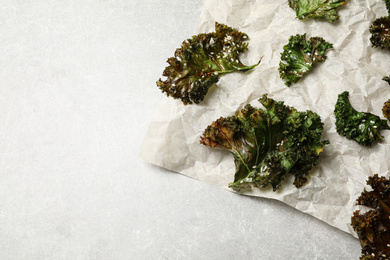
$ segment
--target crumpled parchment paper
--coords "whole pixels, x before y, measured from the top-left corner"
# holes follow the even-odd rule
[[[366,186],[367,177],[376,173],[387,176],[390,163],[390,131],[381,131],[385,137],[384,141],[371,147],[364,147],[337,134],[333,112],[338,94],[349,90],[352,105],[359,111],[366,111],[383,117],[381,110],[385,101],[390,100],[390,86],[382,80],[383,76],[390,75],[390,52],[371,47],[369,29],[369,25],[374,19],[386,15],[385,3],[379,0],[349,1],[339,9],[340,19],[333,23],[320,20],[312,20],[302,21],[295,18],[295,12],[288,5],[288,0],[206,0],[200,17],[198,26],[194,34],[214,31],[215,20],[249,34],[249,50],[240,57],[241,61],[247,65],[255,64],[263,55],[262,63],[252,71],[243,73],[237,72],[222,76],[219,82],[211,88],[204,101],[197,105],[183,105],[181,101],[168,98],[162,94],[162,103],[149,127],[140,152],[140,157],[146,161],[222,188],[229,189],[227,184],[233,180],[235,169],[232,155],[228,152],[207,147],[199,143],[200,137],[206,127],[221,116],[229,116],[249,103],[256,107],[262,107],[258,100],[265,92],[270,97],[302,111],[310,109],[321,116],[325,128],[323,138],[331,141],[320,156],[320,164],[312,169],[308,183],[300,189],[294,187],[290,178],[285,181],[282,188],[275,192],[270,189],[259,190],[254,188],[242,194],[276,199],[284,202],[299,210],[312,215],[331,225],[356,236],[350,225],[350,218],[357,207],[354,202]],[[278,67],[281,53],[290,36],[305,33],[307,37],[319,36],[333,44],[334,48],[327,51],[328,59],[323,63],[316,63],[312,71],[289,89],[279,77]]]

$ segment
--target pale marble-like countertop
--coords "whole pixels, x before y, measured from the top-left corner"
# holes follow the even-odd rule
[[[166,96],[154,85],[166,65],[166,60],[183,41],[194,33],[203,0],[63,1],[7,1],[0,2],[0,259],[254,259],[358,259],[360,255],[359,240],[280,202],[237,195],[149,164],[137,157],[146,130],[160,101]]]

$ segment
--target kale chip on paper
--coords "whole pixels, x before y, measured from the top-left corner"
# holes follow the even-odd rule
[[[368,178],[367,184],[371,186],[371,190],[364,190],[356,202],[357,205],[363,205],[369,208],[369,210],[363,213],[359,210],[355,211],[351,219],[351,225],[359,237],[362,248],[362,255],[360,259],[370,260],[373,259],[390,259],[390,180],[384,177],[380,177],[376,174]]]
[[[387,16],[381,17],[373,21],[369,28],[370,30],[371,36],[370,40],[372,44],[373,47],[378,47],[382,49],[385,49],[390,50],[390,0],[384,0],[388,14]]]
[[[289,173],[294,176],[294,185],[299,188],[306,183],[310,170],[319,163],[319,155],[324,149],[325,145],[330,142],[326,140],[320,141],[323,130],[323,124],[320,117],[313,111],[299,112],[295,109],[267,97],[266,94],[259,101],[266,109],[255,108],[249,104],[243,109],[236,112],[234,116],[220,118],[207,127],[201,138],[201,143],[212,148],[217,147],[230,151],[233,155],[236,169],[234,181],[228,185],[236,191],[254,186],[260,188],[271,185],[275,192]]]
[[[386,101],[383,106],[382,109],[383,114],[386,119],[390,120],[390,99]]]
[[[378,116],[367,112],[360,112],[355,109],[351,104],[349,98],[349,91],[345,91],[339,95],[335,106],[334,113],[336,120],[336,129],[339,134],[349,139],[353,140],[362,145],[366,146],[370,146],[374,143],[380,142],[384,137],[380,133],[381,130],[385,129],[389,130],[390,128],[387,123],[387,121],[382,119]]]
[[[289,0],[288,2],[290,7],[296,11],[296,17],[301,20],[304,20],[312,18],[315,19],[324,19],[330,22],[333,22],[339,19],[339,16],[337,10],[338,7],[346,4],[345,0]]]
[[[333,44],[326,42],[322,37],[312,37],[306,42],[306,34],[300,35],[298,34],[289,38],[289,42],[283,48],[284,51],[281,54],[281,60],[279,64],[279,69],[280,77],[284,80],[286,85],[289,86],[299,81],[304,75],[310,71],[314,63],[321,62],[325,61],[327,57],[325,53],[328,49],[333,48]]]
[[[189,39],[183,42],[181,47],[176,49],[174,57],[168,59],[169,66],[164,69],[163,76],[167,77],[165,81],[159,79],[156,84],[162,92],[176,99],[180,99],[185,104],[198,104],[203,100],[209,89],[213,84],[219,81],[220,76],[229,73],[237,71],[247,71],[256,67],[259,63],[249,66],[243,65],[239,59],[239,55],[243,52],[248,49],[248,43],[244,41],[248,40],[248,35],[237,30],[216,22],[215,27],[216,32],[196,35]]]
[[[386,81],[390,86],[390,76],[386,76],[382,78],[384,79],[382,80]]]

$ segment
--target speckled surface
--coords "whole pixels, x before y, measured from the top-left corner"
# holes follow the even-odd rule
[[[353,237],[277,201],[240,196],[143,162],[137,157],[144,134],[159,102],[164,97],[154,84],[160,76],[166,61],[183,40],[193,34],[202,5],[202,0],[177,0],[163,1],[1,1],[0,6],[0,247],[0,259],[358,259],[360,252],[359,241]]]

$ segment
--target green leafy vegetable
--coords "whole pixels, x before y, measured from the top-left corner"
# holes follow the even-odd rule
[[[360,259],[370,260],[371,259],[390,259],[390,200],[390,180],[384,177],[380,177],[376,174],[373,176],[368,178],[367,184],[372,187],[372,191],[364,190],[361,195],[357,200],[357,205],[363,205],[372,209],[362,214],[361,214],[359,210],[355,211],[351,219],[351,225],[357,233],[362,247],[362,255]]]
[[[201,143],[207,146],[223,148],[233,154],[236,169],[234,181],[228,185],[237,191],[243,188],[249,188],[253,185],[260,188],[272,185],[274,192],[279,188],[286,175],[291,174],[295,177],[294,184],[298,188],[305,184],[310,170],[319,163],[319,155],[324,149],[325,145],[330,142],[326,140],[320,141],[323,130],[323,124],[319,116],[312,111],[300,112],[293,108],[287,106],[282,102],[278,102],[264,95],[259,101],[266,109],[255,108],[248,104],[244,109],[236,112],[234,116],[220,118],[207,127],[201,138]]]
[[[296,11],[296,17],[301,20],[305,20],[310,18],[319,19],[325,19],[330,22],[333,22],[339,19],[339,16],[337,12],[337,8],[347,3],[342,0],[289,0],[289,6]]]
[[[380,130],[385,129],[390,129],[386,121],[381,119],[377,116],[370,113],[356,111],[352,106],[349,100],[349,93],[350,92],[346,91],[338,95],[338,99],[336,103],[334,112],[336,120],[336,129],[339,134],[355,141],[362,145],[369,146],[376,142],[380,142],[383,138],[380,134]]]
[[[255,68],[260,62],[250,66],[246,66],[241,63],[238,58],[239,54],[248,49],[248,43],[243,42],[249,38],[246,34],[222,24],[216,22],[215,27],[216,32],[212,33],[194,35],[191,39],[185,40],[180,48],[176,49],[174,57],[168,59],[169,66],[164,69],[163,76],[167,77],[166,81],[158,80],[157,85],[163,93],[176,99],[180,99],[185,104],[199,103],[203,100],[209,89],[214,83],[218,82],[220,76],[229,73],[236,71],[246,71]]]
[[[390,86],[390,77],[386,76],[384,77],[383,78],[384,82],[385,80]]]
[[[390,98],[389,100],[385,102],[383,107],[382,110],[383,114],[386,119],[390,120]]]
[[[384,0],[387,9],[388,15],[388,16],[378,18],[378,19],[374,20],[370,26],[370,30],[371,36],[370,40],[372,44],[373,47],[378,47],[382,49],[386,49],[390,50],[390,0]]]
[[[306,34],[300,35],[298,34],[289,38],[289,43],[283,47],[283,53],[281,53],[281,61],[279,65],[279,72],[282,79],[286,81],[285,83],[287,86],[291,86],[291,84],[295,83],[307,73],[312,67],[314,62],[321,62],[325,61],[327,57],[324,52],[333,47],[333,45],[327,42],[321,37],[311,37],[307,43],[306,38]]]

